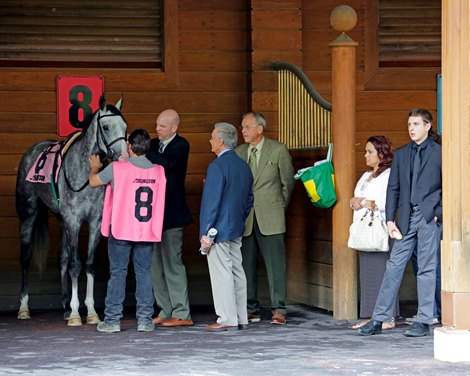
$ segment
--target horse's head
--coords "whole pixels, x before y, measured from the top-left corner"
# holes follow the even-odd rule
[[[128,153],[126,139],[127,124],[120,111],[122,104],[122,98],[117,102],[115,106],[111,105],[107,105],[103,95],[100,99],[100,109],[98,110],[96,119],[97,123],[97,143],[100,150],[109,158],[113,160],[124,159],[128,158]]]

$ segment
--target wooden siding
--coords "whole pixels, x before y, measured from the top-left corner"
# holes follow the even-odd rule
[[[44,0],[38,1],[19,0],[15,1],[4,1],[0,9],[0,66],[72,67],[143,67],[162,68],[162,16],[161,1],[150,0],[128,1],[115,1],[105,4],[100,0],[88,1],[85,5],[82,0],[59,1],[55,0]]]
[[[185,229],[184,258],[188,269],[191,304],[211,304],[209,277],[205,258],[198,253],[198,219],[203,180],[207,166],[214,157],[210,150],[209,138],[215,122],[226,121],[238,125],[241,114],[245,112],[249,104],[247,93],[248,82],[246,73],[249,67],[247,55],[247,9],[245,0],[232,1],[229,6],[223,1],[200,2],[179,0],[176,9],[177,38],[169,49],[178,53],[172,57],[177,63],[176,70],[168,72],[139,69],[26,69],[0,68],[0,177],[0,238],[3,244],[0,253],[0,310],[14,310],[18,309],[20,282],[18,224],[14,204],[14,194],[16,167],[22,153],[33,143],[43,139],[56,138],[56,88],[55,79],[57,75],[103,75],[108,101],[115,102],[122,94],[124,98],[123,111],[130,129],[145,128],[154,134],[156,114],[166,108],[175,108],[181,115],[180,133],[191,143],[187,188],[188,202],[195,221]],[[60,306],[60,287],[57,264],[58,225],[55,217],[49,219],[50,245],[46,268],[41,274],[33,266],[30,280],[31,292],[31,308],[56,308]],[[96,261],[97,273],[97,285],[96,300],[99,306],[103,305],[107,276],[106,242],[103,238]],[[133,302],[132,281],[130,277],[129,304]],[[84,252],[85,228],[81,237],[82,257]],[[84,277],[80,281],[83,293]]]
[[[357,101],[356,130],[356,174],[358,179],[367,168],[364,161],[364,152],[365,142],[368,137],[375,134],[382,134],[390,138],[395,148],[403,145],[409,141],[406,124],[409,109],[415,107],[429,108],[436,116],[437,102],[437,94],[436,75],[439,69],[407,68],[403,79],[403,70],[388,68],[378,68],[378,57],[370,54],[377,51],[370,46],[378,41],[371,38],[374,32],[370,27],[368,16],[377,5],[375,0],[353,0],[347,3],[356,10],[358,18],[357,26],[347,34],[358,43],[356,62],[357,73],[356,77]],[[329,13],[344,1],[314,2],[302,0],[303,50],[303,69],[323,95],[329,100],[331,87],[331,53],[328,45],[339,35],[329,26]],[[305,303],[332,308],[332,302],[325,298],[328,294],[321,294],[322,284],[317,277],[306,274],[303,281],[304,289],[296,285],[297,298],[303,297]],[[408,266],[400,293],[401,300],[414,300],[416,296],[415,279],[410,267]],[[313,243],[308,251],[309,255],[330,252],[331,243]],[[323,236],[318,229],[312,230],[309,235],[315,238]],[[327,284],[322,290],[332,289],[331,275],[329,275]],[[313,218],[304,220],[313,222],[317,220],[315,209],[311,208]],[[316,270],[323,262],[316,262],[311,266]],[[301,278],[296,274],[297,284],[302,284]],[[313,295],[311,291],[316,291],[318,295]]]
[[[323,97],[331,101],[331,54],[329,44],[337,35],[329,26],[329,14],[342,1],[274,0],[252,0],[250,4],[243,0],[223,1],[171,0],[176,12],[175,42],[170,49],[178,53],[168,56],[174,65],[164,72],[156,72],[150,69],[66,69],[0,68],[0,240],[0,310],[17,310],[20,285],[18,226],[14,205],[14,194],[16,167],[21,154],[34,142],[46,138],[56,138],[56,92],[55,79],[57,75],[103,75],[108,99],[112,102],[124,95],[123,111],[131,129],[145,128],[153,132],[156,114],[167,107],[175,108],[181,115],[180,133],[191,142],[191,149],[187,185],[188,201],[195,221],[185,229],[184,253],[189,279],[190,303],[195,304],[212,304],[206,260],[198,254],[198,219],[202,183],[207,166],[213,158],[208,142],[214,122],[227,121],[238,126],[241,114],[250,109],[262,111],[267,118],[269,137],[277,138],[277,78],[270,64],[278,59],[301,66]],[[436,112],[436,96],[435,69],[408,68],[404,75],[410,79],[405,82],[397,69],[378,68],[370,55],[372,42],[367,23],[371,0],[353,0],[348,3],[358,12],[358,25],[349,35],[359,43],[357,54],[357,112],[356,157],[358,178],[366,168],[363,157],[364,142],[371,134],[383,134],[390,137],[396,148],[408,141],[406,122],[408,108],[422,106]],[[288,300],[332,310],[331,210],[316,209],[310,204],[301,184],[297,182],[291,204],[287,211],[288,225],[286,239],[288,254]],[[61,304],[56,252],[58,236],[57,221],[51,216],[50,223],[51,238],[46,270],[41,273],[34,269],[30,283],[32,294],[30,301],[33,308],[57,308]],[[97,258],[97,303],[102,306],[107,278],[106,244],[103,240]],[[292,153],[296,170],[312,164],[315,160],[324,158],[326,150],[313,153]],[[401,295],[406,301],[414,297],[414,279],[411,273],[407,273]],[[269,304],[265,270],[262,262],[259,269],[261,298],[264,304]],[[133,302],[132,282],[128,289],[129,303]],[[82,233],[82,246],[86,229]]]

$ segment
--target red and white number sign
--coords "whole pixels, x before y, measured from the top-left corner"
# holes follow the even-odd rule
[[[85,77],[73,76],[57,76],[57,106],[58,136],[65,137],[77,130],[81,129],[90,121],[93,114],[99,107],[99,99],[104,91],[104,80],[102,76]]]

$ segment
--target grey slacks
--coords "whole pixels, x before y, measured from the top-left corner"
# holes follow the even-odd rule
[[[248,324],[247,311],[247,299],[246,280],[245,273],[242,266],[241,243],[241,238],[214,244],[207,255],[207,259],[209,270],[215,311],[218,317],[217,321],[220,325],[229,326],[236,326],[240,324]]]
[[[182,261],[182,248],[183,228],[171,228],[163,231],[161,243],[156,243],[153,255],[151,271],[154,294],[157,305],[161,310],[158,316],[167,319],[174,317],[184,320],[191,320],[188,294],[186,269]]]
[[[440,230],[434,219],[427,223],[419,211],[415,213],[411,213],[408,233],[404,235],[402,240],[395,241],[391,253],[390,258],[386,266],[386,270],[372,316],[374,320],[383,321],[381,322],[390,320],[393,314],[393,308],[398,291],[401,284],[405,268],[416,245],[417,249],[418,272],[417,277],[418,303],[418,309],[416,321],[421,323],[432,324],[433,316],[436,270],[436,256],[440,240]]]

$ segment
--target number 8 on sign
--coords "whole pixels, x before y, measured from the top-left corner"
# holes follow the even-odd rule
[[[87,125],[93,114],[99,107],[99,99],[104,91],[104,80],[102,76],[91,76],[86,77],[74,76],[57,76],[57,122],[58,136],[65,137],[76,130],[80,130]]]

